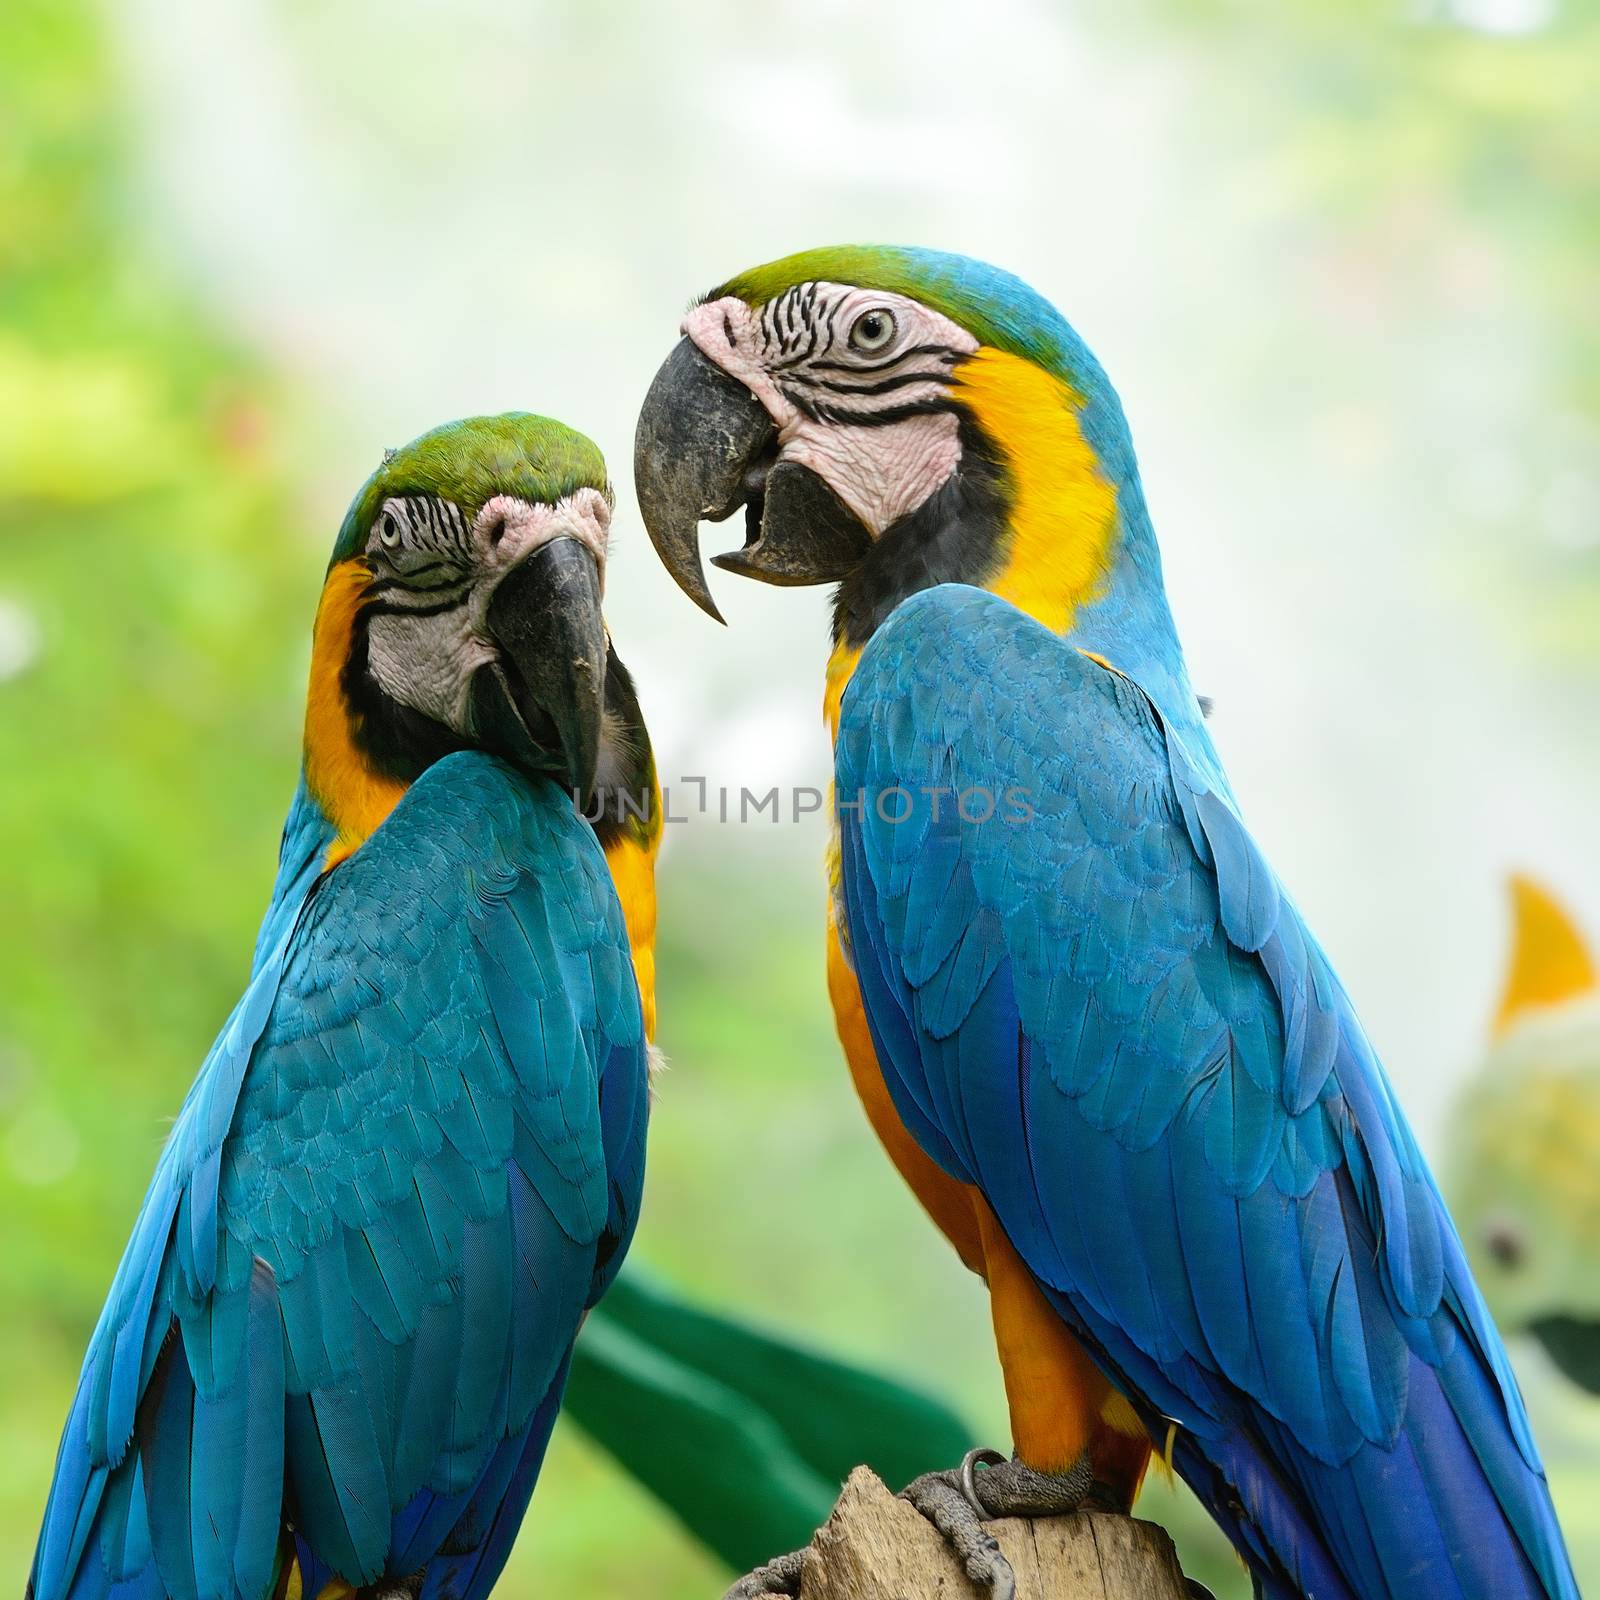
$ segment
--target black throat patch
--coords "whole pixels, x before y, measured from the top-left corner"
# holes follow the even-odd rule
[[[961,455],[955,472],[920,507],[888,528],[835,593],[832,642],[861,649],[893,609],[912,594],[943,583],[984,584],[998,569],[1010,495],[1009,478],[997,452],[975,422],[958,406]]]
[[[630,837],[643,845],[660,830],[661,820],[656,814],[657,775],[651,744],[631,676],[612,648],[608,650],[605,680],[606,728],[602,743],[601,769],[593,798],[584,814],[604,850],[621,838]]]
[[[350,652],[342,670],[342,688],[351,714],[352,738],[376,774],[408,785],[437,760],[467,746],[467,742],[443,724],[389,696],[370,671],[370,623],[379,602],[362,605],[354,618]]]

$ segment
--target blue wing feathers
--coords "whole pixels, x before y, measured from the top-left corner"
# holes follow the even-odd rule
[[[1160,1433],[1164,1416],[1180,1423],[1178,1461],[1274,1593],[1576,1594],[1518,1392],[1429,1174],[1341,986],[1237,814],[1208,749],[1190,753],[1136,683],[1093,662],[993,595],[947,585],[907,600],[874,635],[846,692],[836,752],[841,828],[844,921],[881,1067],[907,1128],[946,1170],[981,1186],[1042,1287]],[[1027,795],[1024,821],[933,814],[928,787]]]
[[[31,1588],[39,1600],[263,1600],[276,1581],[285,1513],[308,1594],[336,1573],[357,1584],[427,1568],[433,1594],[481,1600],[502,1566],[544,1451],[581,1312],[621,1261],[638,1208],[648,1096],[640,1009],[619,908],[593,836],[556,789],[533,788],[487,757],[460,754],[430,768],[363,849],[323,880],[309,870],[326,832],[292,816],[279,883],[299,899],[269,913],[250,986],[207,1060],[168,1141],[88,1353],[46,1512]]]

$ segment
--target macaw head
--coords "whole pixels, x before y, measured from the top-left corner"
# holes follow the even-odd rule
[[[989,587],[1063,632],[1078,607],[1102,596],[1130,527],[1148,534],[1128,432],[1119,402],[1100,367],[1063,318],[1039,295],[1008,273],[959,256],[885,246],[812,250],[742,274],[706,295],[684,318],[680,342],[654,380],[640,416],[636,440],[636,484],[643,517],[660,556],[685,592],[716,617],[697,549],[697,524],[747,510],[744,548],[712,558],[723,569],[776,584],[840,583],[836,632],[859,644],[900,598],[932,583],[955,580]]]
[[[612,496],[603,459],[590,440],[547,417],[515,413],[448,423],[389,453],[354,499],[340,529],[317,614],[306,728],[306,782],[350,849],[377,824],[406,785],[451,750],[479,746],[531,773],[548,773],[587,797],[601,761],[609,651],[601,604]]]

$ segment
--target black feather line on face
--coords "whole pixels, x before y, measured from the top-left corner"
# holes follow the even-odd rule
[[[413,617],[435,616],[460,609],[467,603],[465,595],[460,595],[432,604],[406,605],[388,601],[375,601],[365,609],[365,616],[394,615]]]
[[[400,581],[409,587],[424,588],[428,586],[414,582],[419,579],[441,570],[449,570],[454,568],[455,564],[441,560],[437,560],[409,570],[402,577]]]
[[[841,298],[835,297],[827,304],[825,320],[821,333],[820,347],[824,350],[829,349],[834,341],[836,320],[842,303]]]
[[[916,417],[943,414],[961,415],[961,409],[954,400],[937,398],[891,406],[878,411],[861,412],[818,401],[812,402],[812,413],[818,420],[832,424],[871,428],[888,426]]]
[[[954,363],[965,358],[968,353],[937,343],[930,343],[911,347],[877,361],[817,361],[812,364],[814,370],[850,374],[884,372],[902,361],[913,357],[928,356]]]
[[[831,338],[832,314],[830,309],[826,337],[817,314],[818,290],[814,283],[790,289],[775,302],[780,333],[778,344],[779,359],[768,363],[768,371],[774,373],[787,371],[809,362],[818,351],[826,348],[827,338]]]
[[[848,383],[840,380],[820,378],[797,372],[786,377],[786,384],[801,384],[839,394],[864,397],[887,393],[920,384],[936,384],[948,387],[953,381],[952,373],[945,369],[933,370],[921,370],[897,375],[872,382]]]
[[[805,333],[805,341],[795,338],[786,345],[786,350],[794,350],[794,354],[779,362],[774,362],[765,369],[773,373],[786,373],[810,361],[816,351],[816,324],[807,323]]]
[[[779,393],[803,415],[813,421],[822,421],[818,407],[818,403],[803,391],[794,389],[787,383],[778,384]]]

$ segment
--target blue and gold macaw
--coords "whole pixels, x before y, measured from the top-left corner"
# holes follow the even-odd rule
[[[834,735],[838,819],[827,971],[840,1034],[871,1124],[924,1206],[989,1288],[1017,1455],[1012,1460],[918,1480],[908,1492],[998,1595],[1012,1580],[981,1519],[1132,1500],[1154,1443],[1196,1490],[1271,1597],[1575,1596],[1574,1583],[1517,1387],[1432,1179],[1343,987],[1243,823],[1184,669],[1123,410],[1103,371],[1057,311],[1013,276],[965,258],[919,250],[864,247],[811,251],[742,274],[697,302],[643,406],[636,443],[636,489],[655,546],[682,587],[715,616],[697,553],[697,523],[747,508],[747,543],[716,564],[779,585],[837,582],[824,708]],[[794,1590],[796,1566],[779,1560],[736,1591]]]
[[[302,772],[250,981],[179,1112],[90,1345],[61,1445],[29,1588],[36,1600],[260,1600],[362,1592],[474,1600],[489,1593],[526,1508],[555,1417],[580,1321],[616,1273],[632,1235],[640,1198],[648,1101],[646,1026],[624,912],[607,874],[606,845],[623,880],[647,878],[655,824],[631,805],[591,830],[568,793],[654,795],[649,749],[626,673],[611,651],[599,608],[612,492],[591,442],[551,420],[520,414],[442,426],[388,457],[355,498],[340,531],[315,621]],[[653,901],[633,908],[635,944],[647,948]]]

